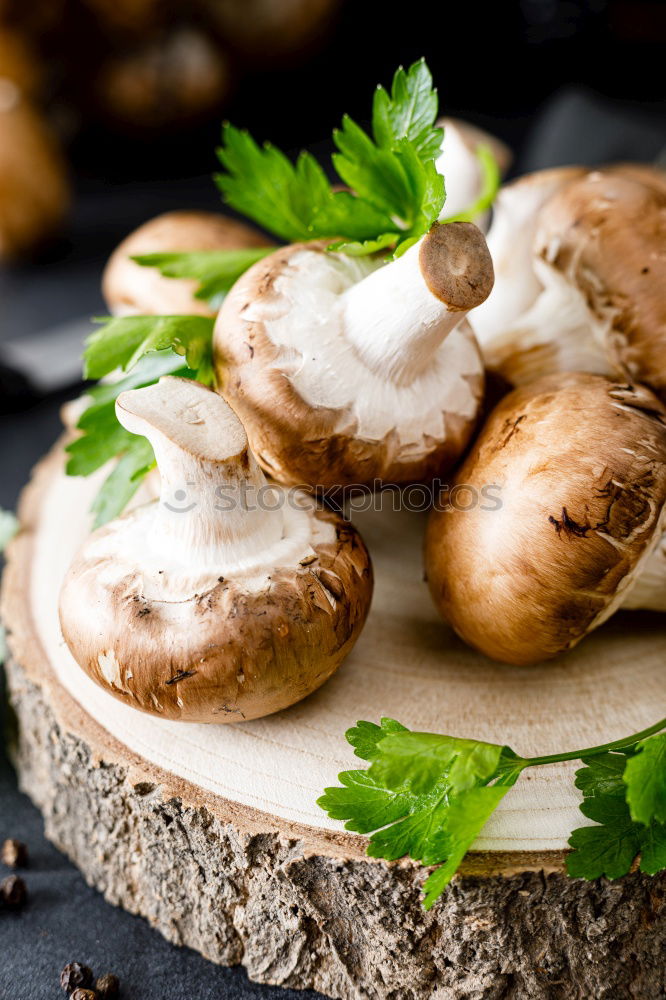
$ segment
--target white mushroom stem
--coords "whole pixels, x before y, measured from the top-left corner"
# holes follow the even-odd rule
[[[284,512],[275,491],[270,487],[249,449],[246,434],[238,418],[220,396],[188,380],[166,377],[153,386],[121,393],[115,405],[119,421],[130,432],[145,436],[153,446],[161,478],[160,499],[144,540],[151,556],[149,563],[161,558],[163,565],[172,569],[187,568],[196,573],[210,569],[219,575],[247,570],[264,562],[267,553],[279,543],[283,535]]]
[[[482,183],[479,163],[474,144],[459,125],[451,120],[444,120],[442,124],[445,130],[440,155],[436,161],[437,171],[444,175],[446,183],[446,200],[441,213],[443,218],[454,216],[470,207],[476,200],[480,192]]]
[[[638,575],[622,601],[621,607],[627,609],[639,609],[664,612],[666,608],[666,532],[659,537],[657,543],[642,566]]]
[[[512,158],[510,150],[497,138],[469,123],[458,119],[442,118],[436,123],[444,129],[441,152],[435,163],[438,172],[444,175],[446,183],[446,199],[440,218],[450,218],[470,208],[482,192],[483,185],[483,175],[478,153],[480,145],[490,149],[503,175],[508,168]],[[489,211],[474,220],[476,225],[486,233],[490,215]]]
[[[425,371],[445,338],[461,321],[468,311],[486,299],[492,287],[493,279],[492,265],[483,234],[469,223],[452,223],[447,225],[436,224],[424,237],[401,257],[381,267],[350,287],[340,298],[343,333],[367,367],[377,375],[400,386],[409,385]]]
[[[538,224],[538,213],[543,206],[562,185],[577,175],[576,169],[559,168],[551,171],[541,171],[501,188],[493,206],[493,221],[487,238],[495,269],[496,281],[492,295],[486,303],[475,310],[470,321],[483,349],[497,336],[510,329],[513,323],[534,305],[543,287],[539,278],[534,272],[534,242]]]

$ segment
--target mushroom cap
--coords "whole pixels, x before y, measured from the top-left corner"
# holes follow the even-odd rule
[[[44,119],[27,100],[23,99],[16,84],[8,79],[0,79],[0,258],[17,256],[27,251],[51,234],[63,218],[69,203],[69,194],[63,157]]]
[[[117,315],[135,315],[185,314],[214,316],[216,311],[206,302],[195,297],[197,281],[189,279],[164,278],[157,269],[139,265],[130,257],[151,253],[220,250],[232,250],[270,245],[270,241],[259,232],[242,223],[217,213],[194,211],[175,211],[160,215],[142,225],[121,242],[111,256],[104,271],[102,291],[110,311]]]
[[[176,24],[157,33],[147,34],[139,45],[125,46],[108,55],[100,64],[94,82],[94,91],[98,111],[130,131],[137,131],[143,136],[168,128],[192,124],[220,106],[228,96],[231,86],[231,66],[225,50],[209,34],[190,24]]]
[[[9,80],[15,84],[23,94],[35,99],[39,94],[42,83],[42,74],[40,65],[25,36],[2,25],[0,29],[0,79]]]
[[[163,718],[204,723],[225,723],[249,720],[279,711],[310,695],[334,673],[351,650],[367,618],[372,592],[372,573],[369,555],[355,528],[334,513],[319,509],[313,514],[313,557],[307,564],[281,568],[271,573],[260,588],[238,579],[225,580],[186,602],[162,602],[143,595],[137,574],[118,579],[114,571],[114,543],[121,543],[125,528],[131,537],[141,528],[141,507],[98,531],[70,569],[61,592],[60,614],[63,635],[76,661],[95,682],[127,705]]]
[[[223,303],[214,331],[214,357],[219,391],[228,399],[246,428],[252,449],[263,469],[280,483],[333,487],[354,484],[394,483],[430,480],[454,463],[465,448],[475,426],[483,394],[484,374],[479,350],[470,327],[463,319],[440,345],[435,363],[409,386],[392,386],[388,397],[384,394],[386,383],[368,369],[350,344],[336,355],[328,346],[334,336],[323,317],[335,314],[337,297],[380,265],[376,261],[327,252],[328,240],[286,246],[258,262],[239,279]],[[456,287],[456,278],[438,279],[424,246],[419,257],[424,279],[433,294],[451,294],[461,311],[470,308],[470,288]],[[485,257],[480,261],[475,294],[484,295],[492,285],[492,266],[484,244]],[[452,245],[456,243],[454,228],[477,230],[464,222],[440,227],[452,231]],[[297,315],[301,327],[297,341],[282,320],[290,326]],[[304,384],[317,389],[317,402],[309,402]],[[401,431],[409,416],[409,433]]]
[[[581,292],[590,311],[592,324],[604,331],[605,350],[611,368],[648,385],[666,399],[666,183],[661,173],[646,167],[624,165],[617,169],[593,171],[565,186],[550,199],[541,211],[534,250]]]
[[[60,592],[60,618],[63,636],[75,660],[96,683],[130,706],[164,718],[211,723],[235,722],[260,717],[285,708],[314,691],[337,669],[358,638],[369,609],[373,583],[370,557],[357,531],[338,514],[318,508],[307,495],[267,485],[248,447],[247,436],[233,411],[219,395],[188,379],[165,378],[155,385],[121,394],[116,405],[125,427],[150,435],[164,483],[161,500],[136,508],[91,535],[69,569]]]
[[[569,649],[616,610],[663,533],[666,496],[666,410],[647,388],[618,383],[602,376],[574,373],[547,376],[510,393],[492,413],[456,478],[459,499],[447,511],[442,503],[430,516],[426,539],[426,573],[437,608],[463,639],[494,659],[521,665],[533,664]]]
[[[340,4],[340,0],[247,0],[241,5],[235,0],[199,0],[209,19],[229,47],[247,58],[260,60],[262,66],[273,63],[291,53],[297,52],[308,46],[324,32]]]

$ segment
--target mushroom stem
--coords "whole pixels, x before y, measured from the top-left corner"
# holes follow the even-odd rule
[[[662,612],[666,612],[666,518],[663,518],[665,531],[659,536],[656,544],[643,564],[637,577],[625,594],[620,606],[625,609],[638,609]]]
[[[492,289],[493,279],[492,262],[482,232],[470,223],[434,224],[428,233],[401,257],[376,270],[344,292],[340,298],[345,336],[371,371],[401,386],[408,385],[424,372],[447,335],[459,324],[467,312],[484,301]]]
[[[244,429],[232,410],[219,395],[185,379],[165,377],[153,386],[120,393],[116,406],[118,420],[128,431],[145,436],[153,446],[161,478],[160,498],[146,541],[154,554],[159,553],[167,566],[188,567],[199,574],[209,568],[217,575],[248,569],[262,561],[267,550],[281,540],[283,532],[283,511],[250,450]]]

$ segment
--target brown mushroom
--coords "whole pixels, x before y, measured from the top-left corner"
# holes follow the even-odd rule
[[[0,258],[21,255],[51,235],[61,221],[68,207],[69,195],[62,155],[43,118],[22,94],[16,83],[3,76],[0,80]]]
[[[633,171],[594,171],[561,189],[543,208],[536,237],[535,252],[582,297],[589,312],[590,339],[598,346],[607,369],[645,383],[666,399],[666,183],[658,171]]]
[[[95,96],[102,112],[126,127],[137,129],[144,135],[169,126],[189,125],[216,109],[228,95],[231,72],[226,55],[205,33],[193,27],[180,25],[156,38],[112,54],[100,67],[95,83]]]
[[[219,386],[244,423],[253,450],[264,469],[282,483],[335,487],[348,484],[374,484],[376,480],[404,482],[431,478],[456,460],[466,445],[476,421],[483,390],[483,370],[475,341],[464,321],[465,313],[488,295],[493,282],[492,266],[483,235],[475,226],[465,223],[437,225],[402,257],[391,262],[326,252],[326,241],[293,245],[260,260],[237,282],[222,306],[214,332],[214,355]]]
[[[341,0],[245,0],[241,3],[236,0],[197,0],[219,32],[221,37],[233,48],[247,57],[254,57],[270,64],[286,54],[297,52],[310,43],[325,30]]]
[[[666,555],[664,545],[666,490],[666,410],[648,389],[617,383],[606,377],[580,373],[550,375],[511,392],[493,411],[448,494],[442,497],[429,522],[426,541],[426,573],[436,606],[462,638],[492,658],[516,664],[532,664],[570,649],[621,606],[666,610]]]
[[[84,5],[89,8],[100,21],[106,26],[116,30],[127,31],[138,34],[144,34],[154,28],[159,21],[159,15],[164,13],[160,0],[83,0]]]
[[[666,279],[666,174],[644,165],[624,164],[590,172],[574,168],[535,174],[506,187],[500,194],[488,240],[498,276],[493,295],[470,318],[489,367],[515,385],[552,371],[581,370],[643,381],[663,396],[666,391],[666,298],[662,292]]]
[[[0,78],[12,81],[23,95],[34,99],[38,95],[42,82],[42,75],[38,61],[25,38],[21,34],[4,27],[0,27]]]
[[[373,590],[370,558],[358,533],[338,515],[316,508],[309,497],[267,483],[250,450],[242,425],[220,395],[190,380],[166,377],[150,387],[122,392],[117,401],[118,420],[130,431],[148,436],[154,448],[162,481],[161,499],[136,509],[92,534],[69,570],[61,592],[60,616],[64,638],[78,664],[100,685],[127,704],[163,718],[222,723],[253,719],[282,709],[307,696],[327,680],[351,650],[364,624]]]
[[[137,264],[131,257],[150,253],[225,250],[266,246],[271,244],[266,237],[243,223],[219,214],[195,211],[174,211],[159,216],[145,223],[127,237],[114,251],[107,264],[103,278],[103,293],[110,311],[116,315],[191,314],[212,316],[216,313],[207,302],[195,297],[197,281],[163,277],[157,269]]]

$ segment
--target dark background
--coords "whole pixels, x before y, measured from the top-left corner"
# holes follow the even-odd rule
[[[324,39],[282,69],[249,74],[220,115],[183,133],[142,139],[88,124],[69,146],[76,197],[66,232],[33,260],[0,269],[0,341],[24,336],[62,321],[103,311],[98,289],[102,265],[115,244],[135,226],[161,210],[189,207],[215,208],[219,202],[209,176],[215,168],[214,150],[222,115],[291,151],[306,144],[325,154],[328,135],[345,110],[363,122],[368,116],[374,85],[389,84],[395,67],[425,55],[438,83],[442,112],[474,121],[504,138],[517,152],[514,173],[563,162],[593,163],[617,158],[656,159],[664,149],[666,3],[647,0],[523,0],[519,2],[406,3],[401,11],[396,4],[347,0]],[[248,984],[242,970],[219,970],[192,953],[169,946],[142,921],[109,907],[44,839],[39,814],[16,789],[10,766],[0,755],[0,839],[16,835],[29,843],[34,861],[26,876],[32,899],[22,914],[0,914],[0,1000],[40,1000],[58,996],[57,974],[64,963],[76,957],[101,971],[115,970],[125,982],[124,997],[151,1000],[195,1000],[308,996]],[[77,389],[29,404],[19,398],[16,413],[0,418],[0,506],[13,507],[31,466],[58,433],[57,405]]]

